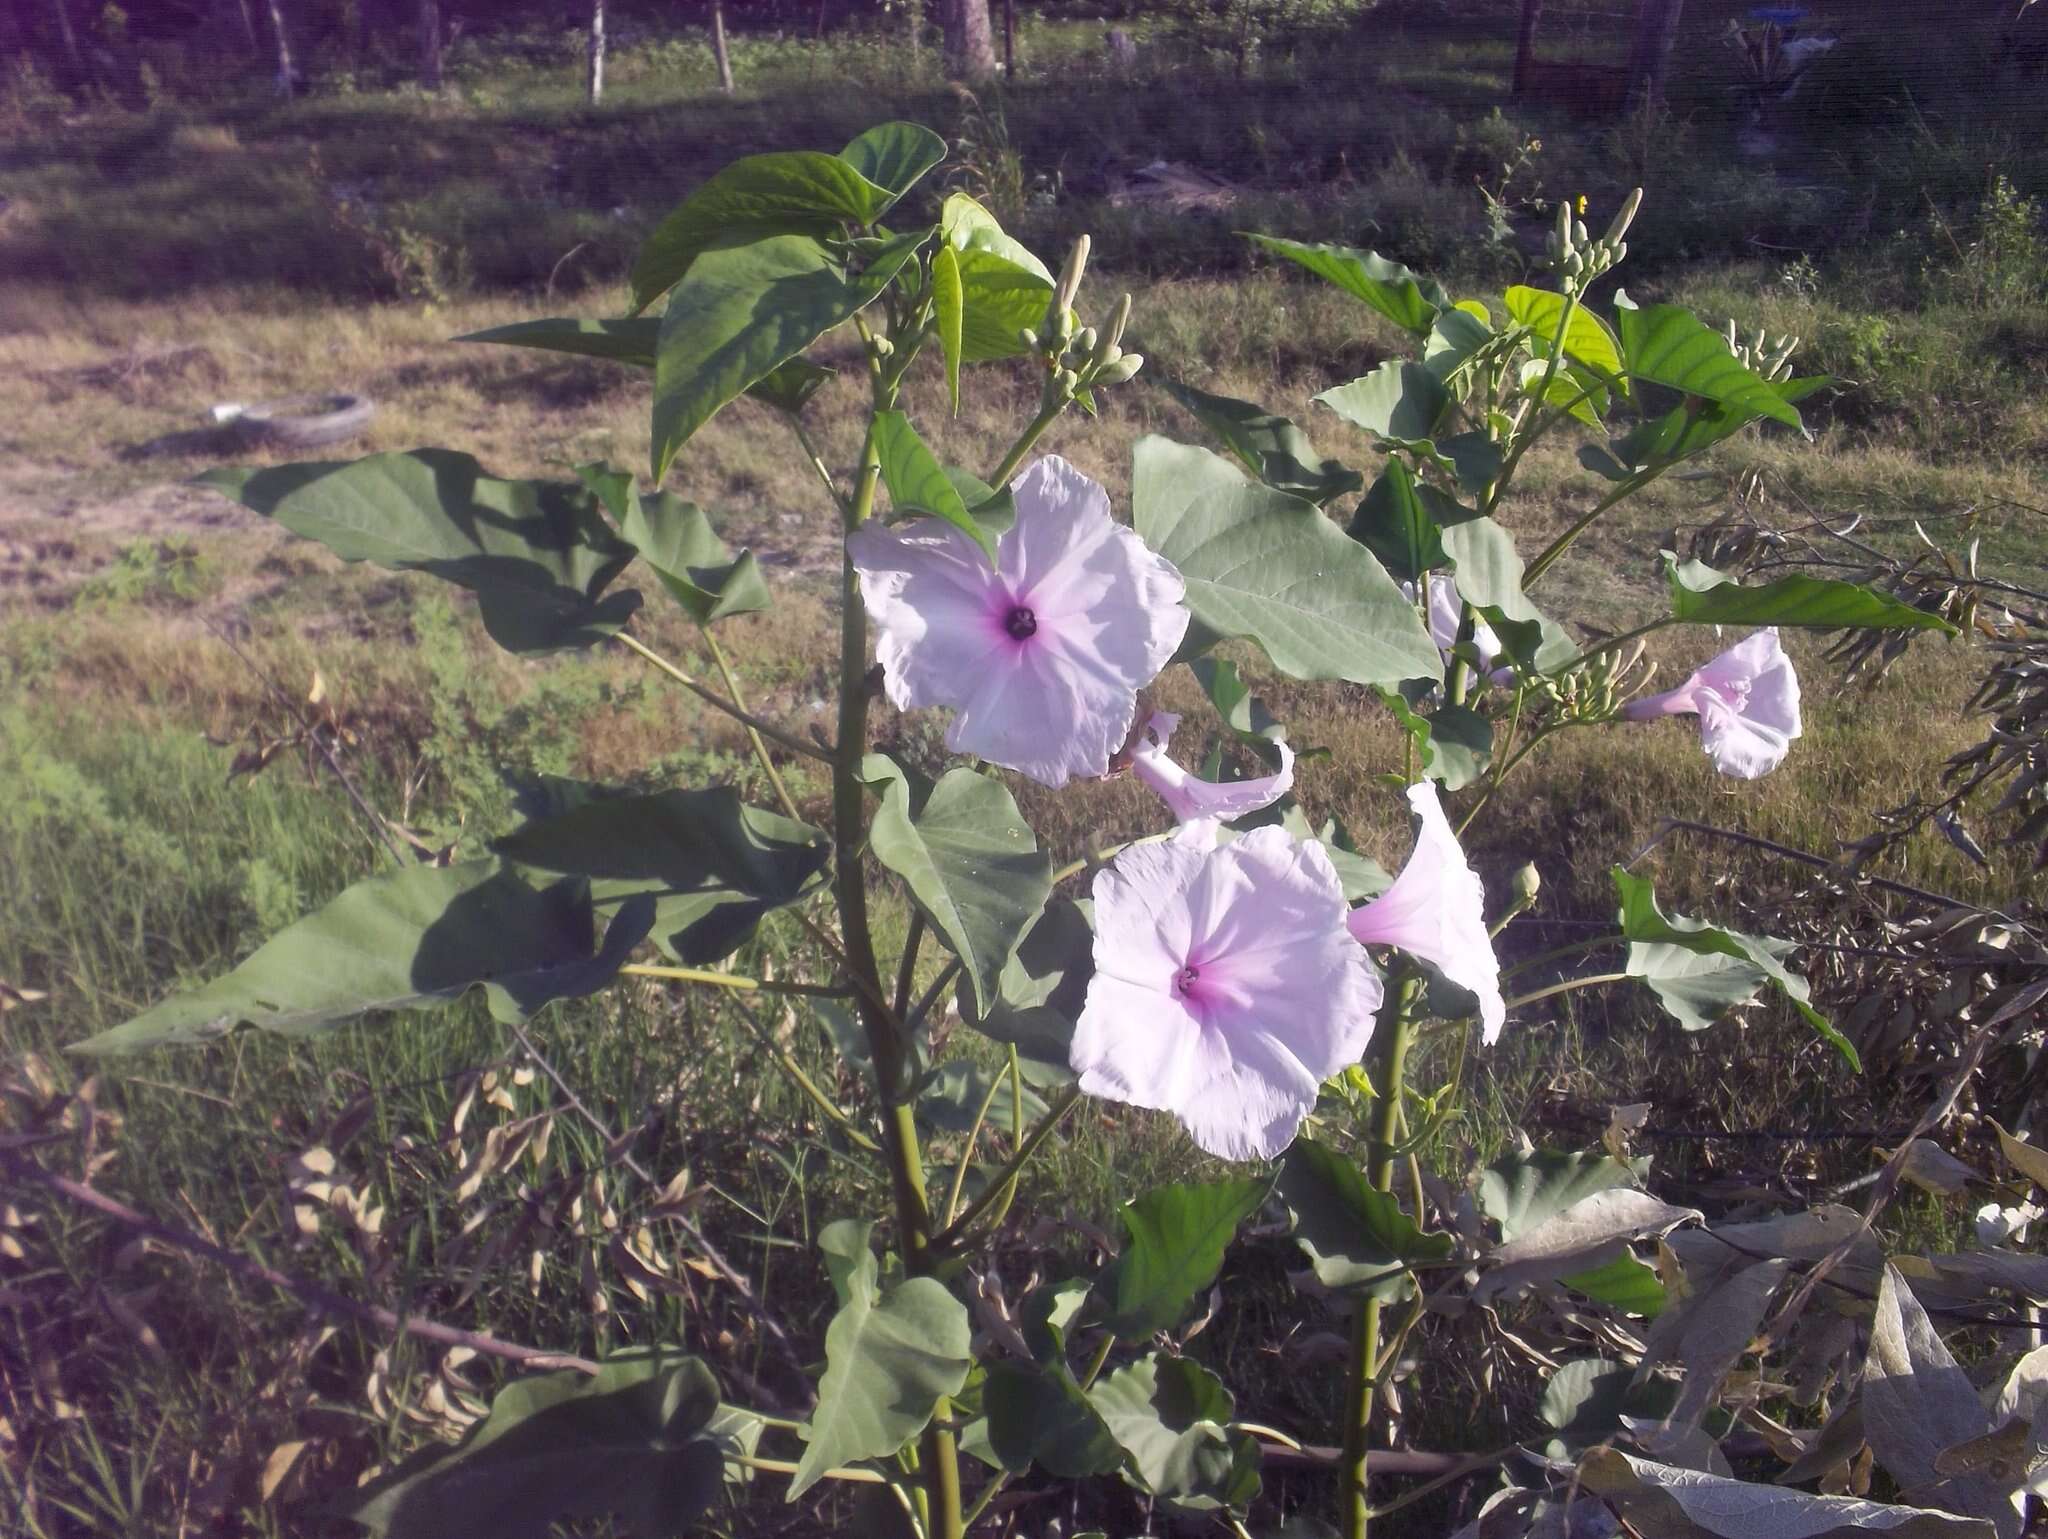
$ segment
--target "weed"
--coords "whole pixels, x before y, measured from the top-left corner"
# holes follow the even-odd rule
[[[139,538],[123,548],[114,561],[87,581],[78,594],[80,604],[105,608],[162,601],[189,604],[202,596],[214,582],[210,561],[191,540],[161,541]]]

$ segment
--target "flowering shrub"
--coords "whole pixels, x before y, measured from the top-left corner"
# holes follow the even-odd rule
[[[655,488],[701,425],[743,393],[779,415],[845,530],[836,732],[805,738],[655,654],[629,629],[643,598],[618,582],[637,558],[717,649],[719,622],[771,602],[761,570],[694,505],[601,465],[571,483],[503,482],[446,450],[214,474],[214,485],[349,559],[430,573],[474,592],[491,638],[518,654],[620,644],[743,723],[781,810],[744,806],[728,788],[566,792],[480,859],[405,866],[358,884],[220,977],[82,1045],[99,1054],[209,1038],[240,1025],[307,1034],[373,1010],[441,1004],[479,986],[509,1026],[626,975],[846,1002],[874,1099],[849,1110],[788,1064],[889,1209],[826,1227],[817,1244],[838,1300],[812,1405],[798,1422],[732,1403],[705,1363],[665,1347],[510,1387],[467,1440],[392,1470],[362,1494],[357,1520],[386,1534],[542,1533],[555,1518],[620,1512],[642,1533],[682,1532],[734,1482],[785,1475],[793,1498],[825,1479],[885,1485],[919,1534],[958,1539],[1013,1480],[1121,1478],[1166,1505],[1248,1535],[1269,1447],[1315,1462],[1288,1433],[1236,1421],[1230,1389],[1178,1347],[1240,1224],[1271,1203],[1306,1257],[1304,1308],[1346,1317],[1344,1418],[1322,1429],[1342,1532],[1368,1529],[1368,1448],[1393,1407],[1404,1347],[1426,1307],[1479,1322],[1508,1296],[1551,1300],[1588,1349],[1685,1359],[1677,1402],[1645,1412],[1628,1364],[1593,1355],[1551,1364],[1544,1414],[1555,1435],[1489,1503],[1486,1534],[1527,1532],[1585,1500],[1665,1534],[1736,1533],[1713,1516],[1776,1509],[1801,1533],[1917,1524],[1926,1514],[1734,1480],[1702,1421],[1796,1256],[1847,1258],[1857,1239],[1829,1218],[1744,1243],[1641,1190],[1642,1166],[1610,1155],[1515,1154],[1479,1173],[1424,1174],[1419,1159],[1458,1091],[1407,1083],[1419,1028],[1495,1043],[1522,1004],[1572,988],[1641,983],[1687,1027],[1772,989],[1854,1063],[1779,943],[1663,911],[1649,883],[1618,868],[1615,934],[1627,965],[1508,992],[1554,956],[1503,969],[1494,940],[1537,896],[1533,871],[1490,903],[1458,833],[1502,804],[1512,770],[1556,734],[1693,713],[1717,769],[1747,779],[1779,768],[1799,733],[1798,692],[1778,627],[1948,629],[1944,620],[1871,588],[1797,574],[1754,585],[1666,554],[1669,613],[1618,636],[1568,625],[1531,594],[1569,545],[1627,497],[1753,422],[1801,428],[1789,339],[1745,345],[1674,307],[1592,297],[1625,253],[1633,196],[1598,240],[1566,210],[1550,242],[1556,286],[1470,300],[1377,254],[1257,236],[1264,248],[1336,284],[1413,338],[1417,351],[1316,398],[1377,456],[1373,479],[1317,452],[1288,418],[1169,382],[1230,455],[1150,437],[1136,447],[1128,521],[1084,470],[1033,451],[1068,409],[1130,382],[1143,360],[1122,350],[1128,296],[1096,327],[1082,323],[1085,239],[1056,276],[963,193],[925,220],[904,199],[947,151],[929,131],[899,122],[825,153],[750,156],[701,186],[651,235],[636,264],[631,317],[529,321],[467,340],[595,355],[652,372]],[[1115,1260],[1004,1305],[990,1250],[1028,1164],[1083,1096],[1167,1112],[1236,1175],[1131,1194]],[[1413,856],[1392,880],[1294,797],[1295,748],[1212,647],[1242,640],[1284,675],[1375,689],[1407,736],[1396,784],[1418,821]],[[912,369],[941,372],[955,407],[977,364],[1026,359],[1043,380],[1039,409],[985,477],[938,460],[899,405]],[[1165,803],[1157,833],[1055,868],[1000,772],[1052,786],[1130,772]],[[1591,434],[1580,459],[1603,484],[1584,514],[1526,562],[1504,514],[1530,445],[1565,430]],[[849,323],[860,337],[871,410],[850,480],[816,455],[804,412],[827,373],[805,350]],[[1229,739],[1263,763],[1241,780],[1191,772],[1168,754],[1179,719],[1148,706],[1146,687],[1178,664],[1197,668]],[[1896,1270],[1865,1266],[1878,1314],[1862,1412],[1881,1458],[1882,1385],[1932,1360]],[[1755,629],[1672,691],[1638,698],[1645,633],[1703,624]],[[929,1168],[921,1106],[938,1073],[958,1064],[978,1108],[948,1192]],[[934,779],[869,744],[880,701],[899,711],[943,710],[957,764]],[[781,910],[795,911],[816,946],[811,976],[768,981],[715,970]],[[914,905],[903,955],[878,956],[868,902],[886,870]],[[831,827],[807,825],[780,774],[798,756],[830,770]],[[948,996],[993,1049],[932,1064],[932,1022]],[[1004,1085],[1016,1114],[1005,1160],[966,1185]],[[2010,1489],[1956,1495],[1956,1510],[2004,1526]],[[1623,1426],[1643,1453],[1574,1454]],[[951,953],[920,993],[924,941]],[[1025,1079],[1051,1097],[1027,1129]],[[1814,1346],[1827,1367],[1856,1342]]]

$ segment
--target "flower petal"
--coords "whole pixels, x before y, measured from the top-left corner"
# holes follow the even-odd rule
[[[1326,851],[1269,826],[1212,849],[1213,823],[1187,824],[1171,841],[1128,848],[1094,883],[1097,970],[1072,1042],[1071,1061],[1086,1092],[1175,1113],[1205,1150],[1228,1159],[1271,1157],[1286,1146],[1313,1105],[1321,1080],[1361,1055],[1372,1033],[1381,987],[1368,959],[1344,934],[1342,889]]]
[[[1791,736],[1724,700],[1716,691],[1703,690],[1699,702],[1699,720],[1702,743],[1718,773],[1747,780],[1757,779],[1775,769],[1789,753]]]
[[[1484,1043],[1496,1041],[1505,1021],[1505,1007],[1499,985],[1498,964],[1485,923],[1483,886],[1466,859],[1443,812],[1434,785],[1424,784],[1408,788],[1407,796],[1420,821],[1415,848],[1401,874],[1387,891],[1348,915],[1349,934],[1360,943],[1392,945],[1436,966],[1450,982],[1478,996]]]
[[[1752,780],[1774,769],[1785,758],[1791,741],[1802,734],[1799,685],[1789,657],[1784,654],[1776,628],[1765,628],[1729,648],[1696,671],[1677,689],[1631,702],[1620,713],[1624,719],[1645,720],[1659,715],[1695,712],[1700,716],[1702,742],[1719,772]]]
[[[1429,628],[1433,641],[1447,657],[1455,645],[1463,616],[1463,603],[1450,576],[1432,573],[1425,577],[1429,593]],[[1487,675],[1502,650],[1497,636],[1485,621],[1475,617],[1472,645],[1478,657],[1479,672]]]
[[[1134,774],[1162,798],[1179,821],[1208,818],[1228,821],[1249,815],[1274,803],[1292,789],[1294,755],[1285,741],[1276,742],[1282,765],[1271,775],[1230,782],[1213,782],[1198,778],[1169,757],[1165,748],[1180,718],[1171,713],[1155,712],[1130,755]]]

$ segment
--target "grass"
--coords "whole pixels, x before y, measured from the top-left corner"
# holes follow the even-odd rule
[[[1738,6],[1697,3],[1670,115],[1590,128],[1500,100],[1507,46],[1459,6],[1403,7],[1265,51],[1247,79],[1209,78],[1215,110],[1191,113],[1174,29],[1139,17],[1140,78],[1109,77],[1096,23],[1026,15],[1023,81],[972,108],[878,34],[816,44],[741,36],[736,98],[714,99],[701,38],[652,36],[619,50],[605,109],[585,109],[559,38],[466,39],[439,101],[366,71],[283,108],[228,83],[137,111],[103,108],[0,148],[12,282],[0,296],[0,779],[0,982],[50,996],[8,1012],[1,1118],[10,1133],[93,1117],[96,1183],[130,1203],[346,1292],[566,1351],[683,1338],[731,1382],[795,1404],[830,1306],[810,1248],[820,1225],[868,1206],[856,1155],[781,1076],[732,1001],[637,982],[543,1017],[542,1049],[657,1180],[634,1178],[474,1002],[294,1043],[263,1037],[98,1066],[64,1046],[226,966],[379,861],[330,778],[283,755],[258,777],[227,776],[243,733],[281,734],[317,670],[355,742],[347,760],[365,795],[432,844],[475,849],[514,814],[500,769],[644,784],[732,782],[766,800],[742,736],[620,652],[526,663],[488,649],[460,597],[329,559],[176,483],[242,451],[197,421],[211,402],[353,386],[380,402],[367,451],[443,442],[510,476],[646,459],[644,380],[603,365],[446,344],[448,336],[542,313],[616,313],[632,246],[683,189],[746,150],[836,144],[890,112],[976,132],[976,160],[957,169],[1043,251],[1092,230],[1098,298],[1131,287],[1143,351],[1197,383],[1297,415],[1327,454],[1364,456],[1307,398],[1393,354],[1399,339],[1339,295],[1256,264],[1236,229],[1355,240],[1443,272],[1463,293],[1523,276],[1521,245],[1489,246],[1473,181],[1517,135],[1545,142],[1513,203],[1588,191],[1600,205],[1651,172],[1631,289],[1807,338],[1801,366],[1844,381],[1815,413],[1816,442],[1746,436],[1598,530],[1549,578],[1553,608],[1617,627],[1651,610],[1654,549],[1739,504],[1847,519],[1895,546],[1976,518],[1985,558],[2025,581],[2041,563],[2041,309],[1952,277],[1982,236],[1987,159],[2029,194],[2044,191],[2037,104],[2018,101],[1971,29],[1903,7],[1839,7],[1851,62],[1798,99],[1767,175],[1728,157],[1736,123],[1710,33]],[[47,1201],[0,1203],[0,1474],[29,1534],[349,1531],[324,1515],[364,1471],[461,1426],[501,1368],[314,1319],[287,1301]],[[1546,898],[1503,942],[1511,958],[1581,937],[1613,907],[1605,870],[1676,814],[1826,854],[1978,733],[1961,702],[1980,660],[1962,645],[1924,647],[1875,688],[1839,689],[1807,647],[1808,731],[1785,772],[1732,789],[1678,725],[1562,736],[1470,846],[1491,890],[1533,858]],[[1688,1037],[1628,998],[1587,992],[1544,1005],[1468,1078],[1464,1118],[1438,1141],[1445,1169],[1512,1144],[1589,1145],[1615,1102],[1654,1100],[1660,1126],[1817,1134],[1810,1142],[1661,1141],[1659,1191],[1721,1194],[1730,1169],[1812,1191],[1867,1167],[1867,1144],[1824,1134],[1909,1121],[1921,1091],[1890,1065],[1855,1081],[1777,1011]],[[774,569],[778,608],[725,631],[758,710],[799,730],[825,708],[836,537],[827,508],[764,412],[737,402],[691,444],[679,481]],[[1339,1375],[1314,1353],[1332,1319],[1288,1289],[1292,1254],[1270,1234],[1233,1251],[1223,1315],[1187,1347],[1226,1368],[1244,1416],[1294,1429],[1330,1426]],[[1132,1189],[1205,1172],[1168,1121],[1087,1104],[1033,1174],[1019,1207],[1072,1225],[1004,1237],[1005,1283],[1086,1268],[1089,1234]],[[1259,678],[1260,692],[1306,745],[1300,795],[1391,868],[1409,842],[1378,779],[1401,760],[1392,721],[1362,693]],[[1431,1380],[1402,1427],[1415,1447],[1484,1447],[1527,1425],[1533,1383],[1483,1366],[1430,1326]],[[1036,394],[1024,372],[989,369],[954,420],[925,376],[908,403],[943,458],[987,469]],[[1131,444],[1145,432],[1202,435],[1160,392],[1132,385],[1048,442],[1127,498]],[[1154,826],[1148,793],[1118,781],[1023,799],[1059,858]],[[1651,863],[1670,907],[1737,920],[1731,872],[1784,890],[1771,865],[1674,840]],[[1986,905],[2031,902],[2032,889],[1924,832],[1886,873]],[[1119,200],[1125,174],[1157,157],[1189,161],[1243,186],[1231,208],[1179,212]],[[1584,505],[1577,464],[1562,448],[1531,456],[1508,520],[1527,550]],[[815,1011],[756,1011],[766,1037],[847,1105],[863,1093]],[[797,1343],[792,1363],[674,1221],[678,1210],[728,1255]],[[729,1525],[763,1534],[862,1522],[830,1493],[789,1518],[767,1492]],[[853,461],[858,387],[842,377],[816,406],[827,461]],[[785,977],[810,965],[798,930],[778,918],[732,964]],[[1583,55],[1604,38],[1555,0],[1548,48]],[[681,622],[650,613],[649,642],[704,669]],[[937,758],[930,725],[882,717],[912,757]],[[1089,1516],[1113,1532],[1148,1520],[1114,1490]],[[821,820],[828,787],[793,763],[791,792]],[[1667,677],[1699,661],[1705,640],[1659,641]],[[1157,702],[1204,719],[1191,682],[1173,675]],[[493,1135],[528,1140],[503,1170],[485,1163]],[[905,905],[882,893],[882,940],[901,939]],[[1275,1477],[1290,1504],[1322,1499],[1313,1479]],[[950,1175],[957,1135],[931,1146],[934,1179]],[[307,1152],[335,1158],[316,1197]]]

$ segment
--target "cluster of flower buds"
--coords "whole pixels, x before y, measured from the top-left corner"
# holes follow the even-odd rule
[[[1560,275],[1561,287],[1571,292],[1583,292],[1593,281],[1619,264],[1627,254],[1625,235],[1642,203],[1642,189],[1633,189],[1616,215],[1604,237],[1591,240],[1586,226],[1569,202],[1559,203],[1556,226],[1546,238],[1546,250],[1551,268]],[[1585,199],[1578,199],[1577,213],[1584,213]]]
[[[1646,644],[1641,639],[1619,651],[1603,651],[1559,675],[1540,677],[1534,685],[1562,721],[1595,722],[1611,719],[1630,696],[1647,684],[1656,667],[1652,663],[1640,678],[1630,679],[1643,660]]]
[[[1075,303],[1089,253],[1090,239],[1084,234],[1078,238],[1062,270],[1040,331],[1026,328],[1020,334],[1025,347],[1039,357],[1047,370],[1046,405],[1059,405],[1096,388],[1125,383],[1143,367],[1143,355],[1123,353],[1120,344],[1132,307],[1132,297],[1125,293],[1105,329],[1076,325]]]
[[[1744,342],[1739,335],[1732,319],[1723,333],[1731,351],[1746,368],[1766,380],[1779,381],[1789,377],[1791,372],[1791,359],[1800,339],[1792,334],[1771,338],[1760,329],[1751,341]]]

